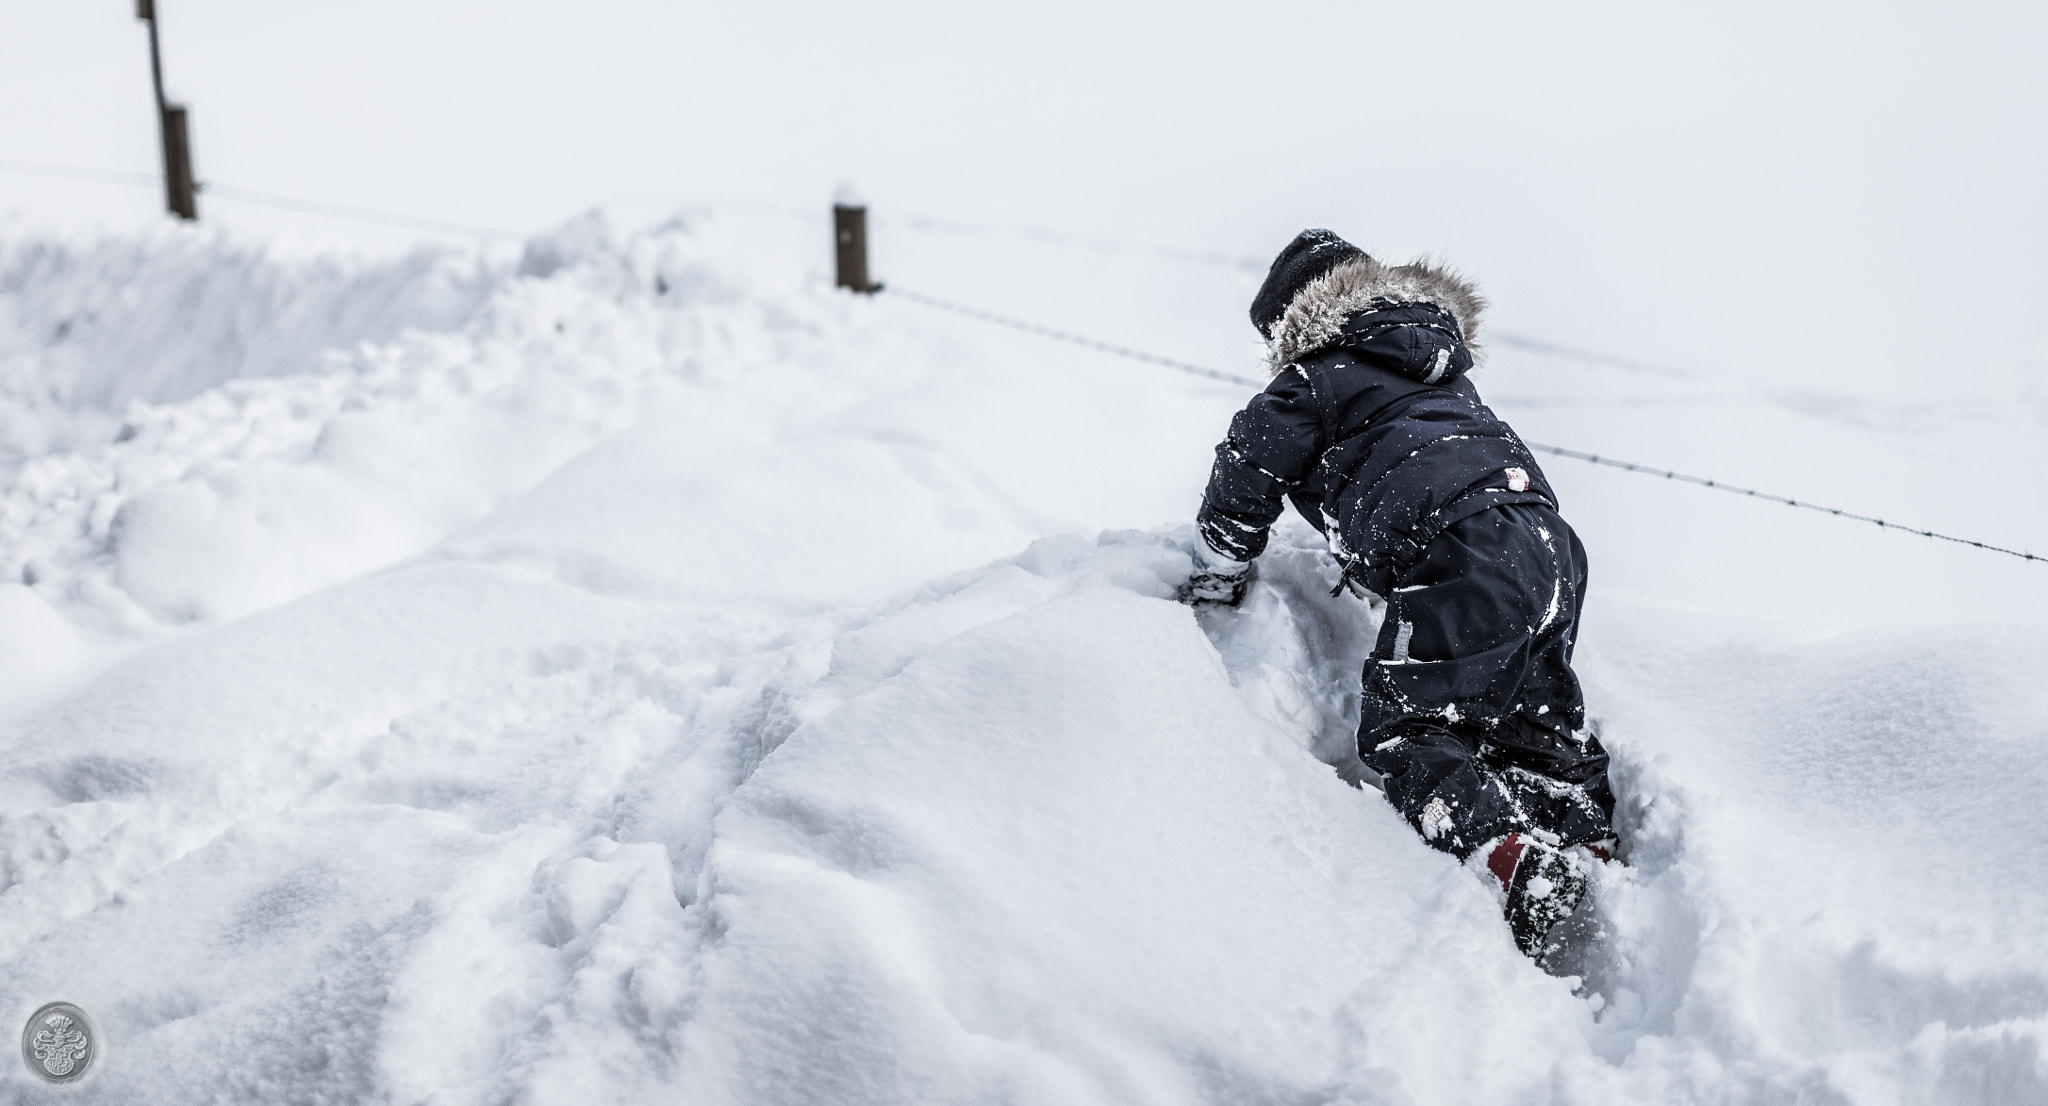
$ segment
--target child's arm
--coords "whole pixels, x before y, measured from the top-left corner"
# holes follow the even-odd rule
[[[1216,449],[1216,459],[1197,521],[1206,546],[1217,555],[1210,560],[1249,562],[1265,549],[1269,529],[1283,508],[1283,497],[1308,477],[1326,447],[1324,427],[1307,378],[1298,367],[1290,366],[1233,418],[1228,436]]]

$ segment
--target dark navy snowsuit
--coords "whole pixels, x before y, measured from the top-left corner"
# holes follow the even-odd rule
[[[1236,415],[1217,455],[1198,522],[1208,546],[1239,561],[1258,555],[1286,499],[1325,535],[1347,578],[1387,600],[1381,634],[1364,670],[1359,749],[1363,762],[1381,776],[1387,797],[1432,844],[1462,858],[1501,833],[1537,830],[1572,844],[1610,838],[1613,800],[1606,777],[1607,757],[1596,738],[1584,733],[1584,702],[1570,663],[1587,571],[1584,550],[1557,512],[1554,495],[1528,448],[1482,403],[1465,373],[1473,361],[1453,315],[1432,303],[1378,301],[1348,317],[1337,334],[1280,368],[1271,384]]]

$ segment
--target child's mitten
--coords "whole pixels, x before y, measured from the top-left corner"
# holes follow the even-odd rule
[[[1213,603],[1234,607],[1243,600],[1251,579],[1252,562],[1234,560],[1207,548],[1205,543],[1198,543],[1193,551],[1194,573],[1177,589],[1176,598],[1185,603]]]

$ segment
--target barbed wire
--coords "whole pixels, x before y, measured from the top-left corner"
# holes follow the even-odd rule
[[[521,242],[530,236],[518,230],[400,214],[355,206],[286,196],[208,181],[197,186],[201,194],[261,205],[356,221],[445,234]]]
[[[101,169],[6,159],[0,159],[0,171],[118,184],[161,187],[163,178],[158,174]]]
[[[197,181],[194,189],[202,195],[365,223],[465,237],[520,241],[530,237],[525,233],[511,229],[403,214],[345,204],[293,197],[211,181]],[[0,171],[154,188],[162,188],[163,176],[158,173],[146,173],[0,159]]]
[[[1879,527],[2003,554],[2033,562],[2048,562],[2048,557],[1910,526],[1842,509],[1728,484],[1724,482],[1523,439],[1526,445],[1539,452],[1685,483],[1874,525]],[[919,304],[1106,353],[1169,368],[1213,380],[1253,387],[1265,387],[1264,381],[1110,343],[893,286],[885,286],[887,293]]]
[[[1550,454],[1683,482],[1852,520],[1871,523],[1881,528],[1894,530],[2013,556],[2029,561],[2048,561],[2047,557],[1887,521],[1883,519],[1742,487],[1691,475],[1525,440],[1530,448]]]
[[[1263,382],[1244,376],[1213,369],[1017,319],[894,286],[878,286],[877,291],[885,289],[893,296],[979,320],[1005,326],[1118,356],[1174,369],[1192,375],[1235,384],[1263,387]]]

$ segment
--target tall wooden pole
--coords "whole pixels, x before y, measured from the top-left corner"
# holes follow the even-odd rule
[[[185,220],[197,220],[196,191],[192,169],[186,107],[168,104],[164,93],[157,18],[154,8],[155,0],[137,0],[137,16],[148,24],[154,93],[159,120],[167,210]]]

